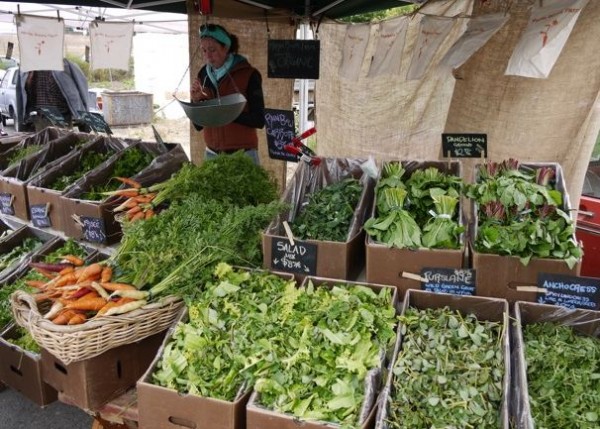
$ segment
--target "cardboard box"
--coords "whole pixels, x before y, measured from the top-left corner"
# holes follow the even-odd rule
[[[447,268],[454,269],[467,268],[465,262],[466,239],[464,233],[461,237],[461,249],[400,249],[376,242],[371,236],[366,236],[366,282],[392,285],[397,287],[400,293],[400,299],[408,289],[422,289],[421,281],[403,277],[403,272],[419,276],[424,268]],[[460,165],[457,161],[447,162],[432,161],[420,162],[411,161],[407,162],[402,161],[402,164],[406,170],[406,174],[409,175],[418,170],[434,167],[442,172],[456,176],[461,178],[461,170]],[[459,223],[463,225],[462,203],[458,203]],[[375,217],[377,213],[375,200],[370,216]]]
[[[42,245],[33,251],[14,262],[8,267],[0,272],[0,283],[6,282],[15,273],[30,262],[34,256],[42,252],[57,239],[55,236],[44,231],[38,230],[27,226],[23,226],[11,234],[5,239],[0,241],[0,254],[8,253],[15,247],[21,245],[26,238],[36,238],[42,241]]]
[[[567,266],[564,260],[552,258],[532,258],[527,265],[523,265],[517,256],[504,256],[488,253],[482,253],[476,250],[474,245],[477,234],[478,217],[476,204],[473,202],[473,222],[470,229],[471,233],[470,250],[472,267],[476,272],[477,295],[495,297],[507,299],[511,303],[518,301],[537,301],[537,288],[538,274],[543,273],[573,276],[579,276],[581,271],[581,259],[572,269]],[[571,213],[571,206],[561,166],[555,163],[523,163],[520,168],[530,168],[534,169],[544,166],[552,166],[555,170],[556,189],[563,195],[563,210],[567,213]],[[477,183],[477,175],[473,180]],[[575,241],[575,233],[572,237]],[[474,171],[478,171],[477,167]]]
[[[365,258],[364,239],[365,235],[362,226],[369,212],[373,197],[373,180],[367,177],[360,168],[364,160],[324,158],[320,167],[316,168],[304,163],[297,169],[281,200],[293,206],[290,211],[279,216],[266,228],[262,235],[263,267],[270,270],[291,273],[300,281],[307,275],[321,277],[354,280],[362,272]],[[326,184],[335,183],[349,177],[360,180],[363,186],[363,191],[353,217],[346,242],[340,242],[313,240],[295,240],[293,245],[289,242],[283,226],[283,221],[292,222],[297,215],[302,204],[310,193],[323,188]]]
[[[8,159],[19,150],[31,146],[39,146],[40,150],[42,150],[46,144],[68,133],[68,130],[52,127],[47,128],[34,134],[28,135],[25,137],[20,137],[18,143],[13,145],[7,150],[3,152],[0,158],[0,171],[3,172],[9,167]],[[1,146],[6,147],[3,143]]]
[[[300,419],[290,414],[286,414],[268,409],[259,404],[259,392],[253,392],[249,399],[246,409],[247,413],[247,429],[295,429],[299,427],[307,429],[319,429],[340,428],[340,424],[322,421],[309,421]],[[370,379],[364,381],[371,384],[371,396],[366,396],[362,405],[362,415],[365,419],[359,428],[367,429],[373,426],[377,409],[377,401],[380,390],[379,386],[381,378],[381,374],[386,372],[386,368],[389,364],[388,358],[391,362],[392,349],[385,351],[381,366],[376,374],[372,373]],[[310,281],[316,286],[326,286],[330,288],[336,285],[344,284],[350,286],[358,285],[367,287],[377,292],[383,289],[389,289],[392,297],[391,306],[397,309],[398,303],[398,292],[393,286],[372,284],[364,282],[357,282],[310,276],[306,276],[303,281],[302,285],[306,285]]]
[[[76,171],[80,165],[82,156],[91,151],[103,153],[110,151],[117,153],[124,149],[124,143],[116,139],[102,137],[98,137],[92,142],[86,145],[47,170],[34,178],[27,185],[27,193],[29,202],[30,218],[35,226],[43,228],[52,228],[59,231],[65,232],[67,221],[69,215],[61,197],[62,194],[68,191],[69,187],[62,191],[58,191],[47,188],[58,178],[64,175],[68,175]],[[43,222],[36,225],[36,217],[43,217],[44,208],[47,219]],[[111,158],[95,168],[102,169]]]
[[[53,164],[58,162],[72,151],[92,138],[89,134],[79,133],[69,133],[49,142],[43,146],[43,149],[27,157],[20,162],[5,170],[0,178],[0,194],[4,194],[3,198],[11,199],[12,213],[8,213],[26,221],[30,219],[27,192],[27,185],[30,180],[47,168],[51,168]]]
[[[56,390],[44,382],[42,375],[41,355],[26,351],[6,340],[14,338],[16,329],[14,325],[6,330],[0,337],[0,380],[8,386],[19,392],[24,396],[36,404],[42,407],[47,405],[57,400],[58,396]]]
[[[71,403],[85,410],[95,410],[135,385],[136,381],[140,378],[154,358],[166,331],[134,343],[125,345],[115,348],[95,357],[66,365],[47,351],[42,348],[42,365],[44,381],[54,388],[62,395],[68,397]]]
[[[527,377],[527,363],[525,357],[525,345],[522,327],[531,324],[541,322],[550,322],[569,327],[582,334],[597,337],[600,341],[600,312],[596,311],[579,309],[570,309],[557,306],[517,301],[514,306],[516,323],[513,324],[513,347],[516,365],[514,381],[516,398],[513,402],[517,407],[514,411],[517,428],[528,429],[535,428],[531,413]]]
[[[439,294],[418,290],[407,290],[402,307],[402,315],[409,308],[415,308],[420,310],[429,309],[440,309],[446,307],[452,310],[458,310],[462,315],[473,314],[478,318],[476,319],[503,323],[504,327],[502,339],[499,345],[502,349],[504,358],[504,366],[503,387],[504,395],[499,415],[499,427],[503,429],[509,429],[511,394],[510,388],[511,376],[511,362],[509,328],[509,306],[506,300],[493,298],[470,296],[463,296],[447,294]],[[395,376],[390,369],[386,385],[380,403],[375,425],[375,429],[388,429],[387,421],[389,412],[388,403],[393,392],[393,380]],[[402,348],[402,334],[399,333],[394,353],[392,368]]]
[[[69,237],[106,244],[118,242],[121,236],[121,225],[115,218],[114,208],[124,201],[120,198],[108,197],[101,201],[92,201],[79,198],[94,185],[105,183],[112,178],[114,165],[126,150],[136,147],[155,156],[153,162],[132,177],[139,181],[144,187],[167,180],[187,161],[187,156],[180,145],[170,145],[169,152],[161,154],[159,145],[152,143],[136,142],[114,157],[101,169],[97,169],[89,173],[83,181],[79,181],[61,195],[61,203],[64,208],[64,232]],[[96,223],[95,231],[100,234],[84,233],[82,218],[87,218]]]

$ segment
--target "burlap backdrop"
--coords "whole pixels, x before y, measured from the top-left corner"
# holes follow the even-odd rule
[[[416,81],[407,81],[406,77],[422,14],[416,14],[410,21],[399,74],[368,79],[367,75],[374,48],[378,24],[372,25],[369,42],[358,80],[350,80],[339,77],[346,26],[339,24],[322,24],[317,35],[321,41],[321,74],[317,84],[317,133],[318,153],[327,156],[362,157],[372,155],[378,159],[400,159],[433,160],[441,158],[441,132],[481,132],[489,134],[489,159],[498,161],[511,157],[524,161],[554,161],[563,166],[573,206],[577,206],[587,166],[600,126],[600,52],[597,45],[600,40],[600,1],[590,1],[582,12],[558,61],[548,79],[535,79],[503,75],[511,53],[527,23],[529,1],[489,0],[483,8],[477,1],[472,15],[508,10],[511,16],[506,26],[493,36],[491,40],[453,75],[434,66],[459,36],[465,20],[458,18],[446,42],[441,47],[424,77]],[[470,14],[472,1],[429,2],[425,13],[452,16],[462,12]],[[470,180],[472,167],[477,161],[465,161],[464,176]]]

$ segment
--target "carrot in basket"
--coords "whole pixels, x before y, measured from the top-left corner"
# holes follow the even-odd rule
[[[55,324],[60,325],[67,325],[67,324],[71,318],[77,314],[74,310],[68,309],[64,309],[51,321]]]
[[[139,182],[130,178],[124,177],[115,177],[115,178],[124,184],[136,189],[139,189],[143,186]]]
[[[76,266],[83,266],[85,262],[83,259],[78,257],[74,255],[66,255],[62,257],[62,259],[67,261],[67,262],[71,263]]]
[[[121,283],[105,282],[101,282],[101,285],[105,290],[113,292],[119,290],[136,290],[138,289],[134,286],[129,284]]]
[[[77,313],[72,317],[70,318],[67,324],[70,325],[75,325],[84,323],[87,319],[84,313]]]
[[[114,212],[119,212],[128,209],[130,209],[138,205],[139,201],[136,199],[140,197],[130,197],[124,202],[118,206],[113,209]]]
[[[45,277],[49,279],[53,279],[58,276],[56,272],[52,272],[39,267],[33,266],[32,265],[32,269],[37,272],[41,274]]]
[[[110,266],[105,266],[102,270],[100,280],[101,283],[108,282],[112,279],[113,270],[112,269]]]
[[[79,274],[77,281],[82,282],[88,280],[93,280],[100,276],[104,266],[99,263],[93,263],[83,268]]]
[[[89,311],[97,311],[101,309],[105,304],[106,306],[106,301],[102,298],[96,295],[90,298],[86,297],[78,300],[74,302],[68,303],[65,308],[74,310]]]
[[[59,277],[53,283],[54,287],[61,287],[67,285],[76,283],[78,279],[75,273],[76,272],[71,272]]]
[[[142,207],[138,205],[137,205],[126,211],[128,217],[130,217],[142,211]]]
[[[145,214],[141,211],[139,212],[134,214],[130,217],[128,216],[130,221],[133,222],[144,219],[145,218]]]
[[[75,267],[74,266],[70,266],[66,268],[65,268],[59,272],[59,276],[62,276],[67,274],[72,273],[75,271]]]
[[[137,203],[149,203],[155,198],[156,194],[154,193],[149,193],[151,194],[142,195],[135,197],[134,198]]]
[[[122,314],[135,310],[147,304],[147,302],[144,298],[140,300],[136,300],[123,304],[124,305],[115,306],[107,310],[105,314],[106,316]]]
[[[135,299],[122,297],[116,300],[112,300],[107,302],[106,305],[99,310],[98,311],[96,315],[99,316],[105,314],[109,309],[123,305],[135,301]]]
[[[45,281],[35,280],[28,280],[24,282],[29,286],[34,288],[39,289],[43,288],[46,284],[46,282]]]

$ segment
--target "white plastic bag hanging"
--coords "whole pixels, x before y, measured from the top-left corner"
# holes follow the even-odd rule
[[[347,26],[346,36],[345,36],[342,54],[342,60],[339,73],[340,77],[352,80],[357,80],[359,76],[364,57],[368,43],[370,34],[370,24],[353,24]]]
[[[448,51],[440,63],[441,67],[448,67],[452,69],[458,68],[463,64],[484,45],[499,29],[503,27],[508,20],[510,15],[503,13],[496,13],[479,16],[475,18],[469,19],[466,30],[463,34]]]
[[[110,23],[99,21],[94,21],[90,26],[91,61],[90,66],[92,70],[107,68],[114,69],[129,70],[129,60],[131,56],[134,25],[133,23]]]
[[[29,15],[17,15],[15,18],[17,29],[17,34],[19,43],[20,59],[20,72],[26,72],[36,70],[63,70],[64,32],[64,20],[57,18],[37,17]]]
[[[402,17],[382,22],[380,26],[376,48],[367,77],[374,77],[386,74],[398,74],[400,70],[401,64],[402,54],[405,42],[409,19],[407,16]]]
[[[558,58],[574,26],[581,11],[587,4],[589,0],[546,0],[542,2],[538,1],[534,2],[527,28],[515,48],[509,61],[505,74],[536,78],[547,78]]]
[[[419,33],[416,45],[414,49],[410,66],[407,77],[408,80],[413,80],[420,79],[424,74],[441,45],[446,39],[454,24],[454,19],[443,18],[432,16],[425,16],[420,23]]]

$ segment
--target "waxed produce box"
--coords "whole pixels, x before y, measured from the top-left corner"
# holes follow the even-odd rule
[[[432,315],[440,325],[435,327],[424,325],[426,318],[412,315],[412,324],[408,326],[401,320],[393,360],[385,386],[381,396],[375,425],[375,429],[389,429],[393,427],[402,427],[414,429],[432,427],[429,419],[452,408],[460,397],[464,405],[469,407],[474,398],[468,399],[473,394],[468,391],[468,382],[455,379],[457,375],[464,378],[470,374],[478,379],[473,381],[473,386],[481,387],[480,380],[491,383],[491,375],[501,367],[502,374],[497,377],[502,379],[494,382],[496,389],[495,395],[500,396],[496,404],[489,404],[489,411],[498,414],[492,417],[497,426],[485,426],[506,429],[511,428],[510,421],[511,387],[511,363],[509,325],[509,305],[506,300],[494,298],[443,294],[411,289],[407,291],[402,305],[401,316],[407,316],[409,310],[426,311],[452,311],[458,326],[445,325],[441,315]],[[444,350],[453,340],[446,338],[443,344],[435,344],[432,350],[426,351],[435,341],[434,332],[446,332],[446,336],[456,334],[476,350],[485,345],[472,340],[473,336],[482,335],[486,338],[486,328],[481,325],[469,328],[465,322],[469,315],[474,316],[476,321],[485,323],[490,322],[496,326],[498,336],[493,343],[496,350],[491,350],[486,353],[494,355],[473,363],[473,353]],[[412,391],[402,392],[409,404],[396,398],[398,386],[412,386],[419,380],[425,380],[425,375],[431,379],[432,371],[440,374],[435,381],[425,382]],[[412,347],[416,347],[415,351],[406,350],[407,336],[420,334],[427,337],[427,344],[421,343],[423,348],[414,345],[414,341],[419,342],[421,338],[412,339]],[[464,391],[450,391],[447,398],[442,390],[446,384],[459,384]],[[415,365],[409,376],[405,373],[395,375],[400,362],[405,366]],[[487,371],[480,367],[492,359],[499,360],[498,367]],[[473,365],[470,371],[457,369],[455,365]],[[459,423],[452,421],[443,421],[450,427],[464,427]],[[473,402],[473,414],[482,416],[483,408],[476,408]],[[406,408],[394,414],[394,406],[402,406]],[[419,417],[414,418],[404,413],[420,413]],[[409,359],[424,359],[421,363]],[[420,419],[422,426],[415,423]],[[389,424],[392,419],[395,426]]]
[[[37,176],[27,184],[27,190],[30,218],[33,225],[42,228],[51,228],[58,231],[64,232],[67,225],[67,220],[70,214],[66,209],[61,196],[65,192],[83,175],[97,169],[102,169],[105,164],[109,162],[111,158],[126,147],[126,143],[118,139],[101,136],[70,155],[62,159],[60,163],[54,165],[43,173]]]
[[[173,339],[178,326],[189,321],[188,310],[184,309],[176,322],[167,331],[165,338],[154,359],[143,376],[137,383],[137,392],[139,416],[139,426],[148,429],[170,429],[177,426],[199,429],[246,429],[246,406],[252,390],[244,385],[238,387],[235,399],[231,401],[201,396],[190,393],[181,393],[174,389],[164,387],[153,382],[153,374],[160,368],[160,362]],[[275,275],[285,281],[293,281],[293,276],[286,273],[276,273]],[[238,271],[265,272],[261,270],[251,270],[241,267],[234,267]]]
[[[255,390],[249,399],[247,407],[247,429],[293,429],[299,427],[310,429],[324,429],[345,427],[340,424],[316,419],[302,419],[290,414],[269,409],[260,403],[260,393]],[[393,355],[394,347],[393,339],[385,350],[380,350],[379,366],[370,369],[367,373],[364,380],[364,398],[360,406],[358,420],[360,429],[367,429],[373,427],[377,410],[378,399],[385,381]],[[387,289],[391,298],[389,305],[395,315],[399,312],[398,292],[394,286],[373,284],[363,282],[349,281],[311,276],[306,276],[302,283],[303,288],[311,284],[315,287],[325,287],[331,290],[335,287],[344,288],[357,286],[367,288],[378,294]]]
[[[365,257],[363,223],[369,212],[373,197],[373,179],[363,171],[364,159],[324,158],[318,166],[311,166],[303,162],[297,169],[281,199],[290,205],[291,209],[275,218],[262,234],[263,267],[270,270],[293,273],[299,281],[307,275],[322,277],[355,280],[363,269]],[[293,237],[291,241],[286,233],[284,222],[289,224],[293,233],[295,221],[300,223],[300,217],[310,204],[310,199],[320,191],[333,186],[341,186],[354,178],[361,187],[358,202],[354,204],[353,213],[349,213],[349,229],[339,241]],[[321,222],[329,221],[334,224],[339,221],[321,211]],[[342,211],[343,207],[339,207],[338,213]],[[345,195],[349,192],[339,191]],[[325,207],[322,201],[320,207]]]
[[[422,289],[421,282],[417,279],[425,268],[441,268],[456,269],[467,268],[466,259],[466,237],[463,232],[460,236],[457,248],[427,248],[423,247],[401,248],[377,241],[371,234],[366,234],[366,281],[381,284],[387,284],[396,286],[402,297],[408,289]],[[399,163],[406,170],[402,178],[403,182],[409,180],[416,171],[425,171],[430,168],[434,168],[444,175],[461,178],[461,164],[456,161],[449,162],[431,161],[389,161],[387,163]],[[455,217],[459,226],[464,226],[462,207],[459,200],[455,212]],[[379,215],[378,210],[378,200],[376,195],[371,211],[370,218],[375,218]],[[409,201],[409,195],[404,205],[410,213],[414,204]],[[386,164],[384,162],[376,187],[376,194],[378,185],[382,180],[383,172]]]
[[[513,303],[518,300],[525,301],[537,301],[540,293],[543,293],[543,289],[538,287],[538,277],[541,273],[571,276],[579,276],[581,269],[581,257],[571,268],[564,260],[553,257],[542,257],[533,256],[527,263],[523,263],[518,256],[503,255],[492,253],[485,253],[477,248],[476,241],[480,232],[480,217],[478,212],[480,208],[476,201],[472,199],[473,215],[473,220],[470,226],[470,240],[469,244],[471,259],[471,265],[476,274],[477,295],[504,298]],[[561,166],[556,163],[522,163],[517,167],[521,171],[535,174],[540,168],[550,168],[553,174],[549,185],[561,194],[563,204],[560,208],[569,216],[572,210],[563,172]],[[479,165],[474,170],[473,183],[481,183],[479,168],[483,165]],[[573,225],[572,242],[577,243],[575,236],[575,228]]]
[[[0,380],[8,386],[15,390],[39,406],[45,406],[57,400],[58,396],[56,390],[43,381],[41,359],[40,355],[23,349],[9,341],[14,337],[17,326],[11,325],[4,330],[0,336]]]
[[[600,381],[597,363],[595,371],[577,367],[583,364],[585,350],[571,341],[567,344],[560,344],[565,340],[558,331],[548,330],[548,335],[558,340],[552,344],[536,335],[536,346],[545,346],[546,350],[539,349],[536,368],[540,368],[540,360],[547,361],[549,366],[557,362],[550,355],[560,355],[561,366],[546,373],[537,379],[544,379],[544,385],[548,386],[545,397],[541,398],[538,392],[531,392],[528,377],[528,368],[532,367],[533,363],[528,364],[526,356],[527,343],[524,331],[528,325],[550,323],[561,329],[570,328],[576,336],[594,339],[596,344],[600,344],[600,311],[573,309],[551,305],[517,301],[514,306],[513,343],[512,349],[515,365],[514,389],[515,395],[513,402],[516,427],[522,429],[533,429],[542,425],[555,425],[543,427],[598,427],[600,420],[598,413],[598,398],[600,390]],[[540,404],[540,412],[545,406],[548,411],[543,413],[547,418],[558,420],[535,423],[532,413],[531,397],[537,399]],[[581,406],[578,410],[572,409],[573,404],[567,404],[561,398],[566,395]],[[595,392],[596,403],[585,402],[590,400],[591,395],[586,395],[586,390]],[[587,365],[594,361],[598,361],[597,355],[587,355]],[[548,410],[548,403],[559,403],[561,407],[552,406],[552,411]],[[587,387],[578,386],[582,379],[589,383]],[[578,351],[566,351],[567,347],[577,347]],[[564,377],[568,378],[568,385],[564,385]],[[550,386],[559,384],[559,388],[552,389]],[[560,423],[560,415],[564,412],[564,417]],[[569,426],[568,419],[573,426]],[[560,378],[555,378],[560,374]]]
[[[31,154],[43,149],[46,144],[67,134],[69,132],[63,129],[52,127],[48,127],[34,134],[29,135],[23,138],[16,144],[6,150],[2,151],[0,158],[0,172],[4,173],[5,170],[12,166],[12,164],[21,160],[25,154]]]
[[[22,159],[5,170],[0,177],[0,188],[1,204],[0,211],[4,214],[15,216],[26,221],[30,219],[27,192],[27,185],[30,180],[51,166],[76,149],[81,147],[92,140],[94,136],[88,134],[71,132],[60,136],[40,146],[40,150]]]
[[[139,155],[135,159],[148,162],[137,162],[143,167],[130,176],[144,186],[149,186],[169,179],[172,174],[179,170],[188,159],[181,145],[170,144],[162,146],[155,143],[141,142],[133,142],[126,148],[108,161],[104,168],[92,170],[73,185],[62,195],[61,199],[65,214],[64,221],[64,231],[67,236],[88,241],[105,244],[110,244],[118,241],[121,236],[121,225],[115,215],[114,210],[125,199],[112,196],[93,196],[95,188],[104,186],[108,183],[118,183],[113,177],[120,161],[125,160],[130,166],[135,163],[125,159],[136,150]],[[127,188],[125,184],[118,188]]]

